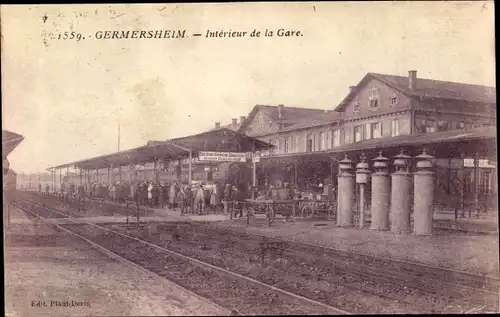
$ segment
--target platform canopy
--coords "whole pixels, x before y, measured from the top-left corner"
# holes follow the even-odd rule
[[[24,139],[25,138],[21,135],[7,130],[2,130],[2,155],[5,156],[9,155],[15,147],[16,148]]]
[[[400,153],[402,148],[407,155],[415,156],[421,154],[424,147],[427,149],[428,153],[437,158],[454,158],[473,157],[477,154],[478,156],[492,160],[496,160],[496,155],[497,149],[496,144],[497,136],[496,127],[488,126],[476,128],[464,130],[457,130],[427,133],[421,133],[409,135],[402,135],[389,138],[381,138],[373,139],[342,145],[333,149],[318,152],[277,155],[262,157],[262,162],[268,161],[272,164],[277,161],[281,163],[290,163],[303,160],[323,160],[328,157],[337,157],[341,159],[346,154],[352,159],[363,153],[370,157],[381,151],[385,157],[391,157]]]
[[[49,170],[70,167],[74,167],[84,169],[99,169],[122,166],[132,164],[143,164],[153,162],[158,159],[162,159],[165,161],[175,160],[189,157],[190,153],[194,157],[198,156],[199,151],[234,152],[244,153],[270,149],[272,145],[241,133],[224,128],[220,128],[199,134],[165,141],[150,141],[147,145],[132,149],[61,165],[49,168]]]

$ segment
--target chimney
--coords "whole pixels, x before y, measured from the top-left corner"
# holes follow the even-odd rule
[[[356,86],[349,86],[350,93],[354,93],[355,91]]]
[[[234,118],[232,120],[232,126],[235,127],[237,126],[237,120],[238,119]]]
[[[283,119],[283,114],[284,116],[283,111],[284,105],[280,104],[282,105],[278,105],[278,117],[279,119]]]
[[[240,116],[240,124],[244,124],[243,123],[246,118],[245,116]]]
[[[411,90],[415,90],[416,89],[417,79],[417,72],[416,70],[412,70],[408,72],[409,85],[409,89]]]
[[[218,129],[220,128],[220,122],[215,122],[215,128]]]

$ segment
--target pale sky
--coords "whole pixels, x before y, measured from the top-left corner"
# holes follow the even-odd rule
[[[2,128],[24,135],[26,139],[9,156],[12,168],[18,172],[39,172],[48,167],[117,151],[117,124],[121,123],[121,150],[143,145],[150,139],[158,140],[188,135],[211,129],[216,121],[226,124],[248,113],[255,104],[263,104],[332,109],[346,96],[349,86],[357,84],[368,71],[406,76],[409,70],[418,70],[418,77],[495,86],[494,35],[494,2],[483,2],[337,3],[292,3],[149,5],[87,5],[1,6],[2,60]],[[185,30],[188,37],[183,39],[95,39],[95,31],[160,30]],[[262,32],[261,38],[218,38],[192,37],[192,33],[223,30],[251,32],[254,28]],[[280,28],[302,31],[302,37],[262,37],[266,28],[275,31]],[[67,31],[81,32],[86,40],[52,40],[49,35]]]

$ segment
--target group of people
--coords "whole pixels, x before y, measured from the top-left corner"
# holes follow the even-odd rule
[[[215,214],[224,211],[223,203],[233,201],[243,201],[251,196],[249,194],[251,187],[242,185],[238,186],[230,184],[221,185],[220,183],[216,182],[210,185],[199,183],[190,185],[186,182],[182,183],[176,180],[171,185],[158,182],[144,181],[134,184],[125,181],[121,181],[107,184],[98,182],[82,184],[66,183],[61,183],[60,194],[65,197],[84,198],[96,198],[121,203],[131,200],[141,205],[148,206],[152,208],[163,208],[172,210],[179,207],[183,216],[188,213],[199,214],[206,213],[210,208]],[[41,184],[38,190],[42,193]],[[50,190],[46,188],[47,193]]]
[[[200,183],[195,185],[181,184],[176,181],[171,186],[169,190],[169,203],[167,208],[173,209],[178,206],[182,216],[189,212],[197,214],[203,214],[210,208],[215,214],[224,211],[223,205],[225,202],[236,201],[244,201],[248,196],[246,192],[240,189],[235,185],[227,184],[223,187],[220,183],[216,182],[210,186],[205,187],[203,183]]]

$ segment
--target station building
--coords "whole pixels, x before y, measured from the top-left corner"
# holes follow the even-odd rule
[[[472,131],[496,131],[496,88],[490,87],[418,78],[416,71],[409,71],[407,77],[373,73],[366,74],[357,85],[349,87],[349,91],[341,103],[330,111],[306,109],[288,108],[283,105],[275,106],[255,106],[251,113],[237,126],[233,125],[238,131],[275,145],[273,150],[260,153],[257,176],[259,185],[269,185],[280,186],[287,182],[304,189],[313,188],[329,182],[335,184],[338,162],[346,154],[356,161],[360,151],[371,153],[372,159],[379,149],[385,148],[387,155],[399,153],[402,146],[411,151],[411,146],[404,146],[410,140],[418,140],[419,136],[430,134],[450,138]],[[474,173],[474,152],[469,148],[458,154],[436,153],[438,158],[434,160],[436,167],[436,200],[446,202],[451,196],[459,194],[471,200],[476,187],[487,200],[496,197],[496,157],[475,157],[479,172],[476,180]],[[392,144],[389,149],[385,145]]]
[[[424,146],[428,148],[428,152],[435,157],[435,203],[448,205],[459,197],[461,208],[472,201],[477,206],[479,200],[490,206],[496,206],[496,88],[490,87],[419,78],[416,71],[409,71],[407,76],[367,73],[357,85],[350,87],[341,103],[330,110],[313,109],[284,106],[256,105],[248,115],[232,119],[231,124],[222,126],[218,121],[212,131],[228,129],[273,145],[274,149],[259,152],[257,156],[253,156],[256,173],[257,187],[283,186],[286,182],[304,191],[322,191],[326,195],[333,195],[331,189],[337,186],[339,163],[346,155],[356,164],[363,153],[370,161],[381,153],[390,160],[402,151],[414,158],[422,152]],[[120,180],[131,181],[150,180],[170,183],[180,175],[187,175],[189,158],[164,160],[160,157],[135,162],[137,155],[126,151],[118,154],[121,167],[106,162],[109,156],[99,158],[107,168],[92,168],[83,174],[73,175],[74,181],[106,182]],[[192,179],[196,181],[251,184],[254,179],[250,152],[246,163],[216,162],[199,161],[195,158],[191,160]],[[166,141],[150,141],[138,151],[146,151]],[[409,170],[415,170],[416,160],[409,160]],[[186,138],[170,140],[182,145]],[[116,154],[110,154],[108,159],[114,162]],[[394,172],[394,166],[389,163],[389,172]],[[204,138],[202,133],[196,138]]]

